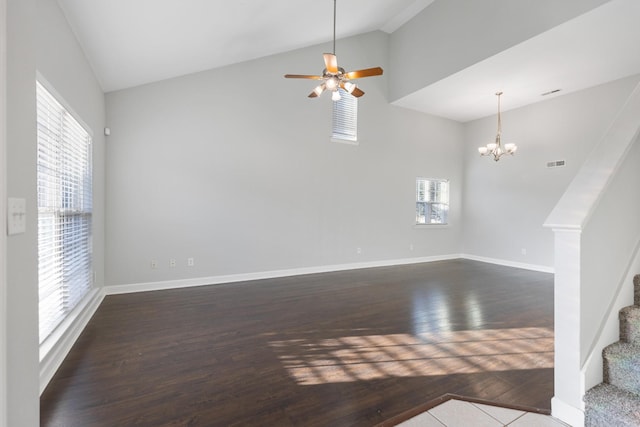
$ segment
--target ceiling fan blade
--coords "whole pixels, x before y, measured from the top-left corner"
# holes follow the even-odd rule
[[[316,87],[308,96],[310,98],[314,98],[320,96],[323,92],[325,90],[326,86],[323,82],[322,84]]]
[[[365,92],[360,89],[356,87],[352,92],[351,95],[358,98],[365,94]]]
[[[358,88],[354,83],[341,81],[340,84],[340,88],[341,88],[351,94],[352,96],[357,97],[361,97],[365,92]]]
[[[325,53],[323,54],[325,65],[326,71],[332,74],[338,74],[337,57],[333,54],[329,53]]]
[[[355,79],[373,76],[383,75],[383,69],[379,67],[375,67],[361,70],[353,71],[346,73],[345,76],[348,79]]]
[[[285,74],[284,77],[287,78],[292,78],[307,79],[322,80],[324,76],[310,75],[288,74]]]

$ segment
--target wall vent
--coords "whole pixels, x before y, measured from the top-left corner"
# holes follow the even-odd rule
[[[565,166],[565,160],[560,160],[556,161],[551,161],[546,163],[547,168],[550,168],[561,167]]]

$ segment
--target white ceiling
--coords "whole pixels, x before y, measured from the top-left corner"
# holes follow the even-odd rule
[[[332,37],[333,0],[58,0],[104,91],[108,92],[231,64],[330,41]],[[503,90],[502,106],[504,111],[613,80],[640,72],[640,0],[614,0],[602,6],[407,96],[393,104],[464,122],[496,113],[495,91]],[[337,38],[378,30],[391,33],[431,4],[434,0],[339,0],[338,5]],[[542,98],[541,93],[562,88],[558,94]]]
[[[501,98],[501,108],[505,111],[632,75],[640,73],[640,0],[614,0],[541,34],[398,100],[393,104],[464,122],[497,113],[497,100],[494,94],[498,91],[505,92]],[[558,89],[562,91],[544,97],[541,94]]]
[[[196,72],[331,41],[333,34],[333,0],[58,0],[104,91],[108,92]],[[434,0],[342,0],[337,2],[337,39],[376,30],[392,32],[429,5]]]

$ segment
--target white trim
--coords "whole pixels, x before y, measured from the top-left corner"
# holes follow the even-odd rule
[[[551,414],[554,418],[558,419],[568,424],[573,427],[584,427],[585,417],[584,411],[578,408],[576,408],[568,404],[554,396],[551,401],[551,408],[552,406]]]
[[[329,142],[336,143],[344,144],[348,145],[357,146],[359,145],[359,141],[358,140],[340,139],[342,138],[331,137]]]
[[[0,427],[7,427],[7,400],[8,396],[7,383],[7,325],[8,321],[7,312],[7,295],[6,264],[7,255],[6,218],[6,197],[7,193],[6,186],[6,98],[6,29],[7,25],[6,12],[6,0],[0,0],[0,226],[1,230],[0,235]]]
[[[94,138],[94,134],[93,130],[71,106],[65,99],[45,77],[38,71],[36,71],[36,81],[40,83],[55,99],[70,114],[89,134],[92,140]]]
[[[186,279],[143,283],[104,286],[105,295],[110,295],[191,287],[248,281],[322,273],[369,268],[412,264],[455,259],[460,259],[460,254],[451,254],[447,255],[390,260],[321,266],[259,272],[206,277]]]
[[[40,395],[44,391],[46,387],[80,335],[100,305],[104,298],[105,294],[101,288],[93,288],[84,299],[66,318],[58,327],[40,346]]]
[[[483,262],[505,266],[517,268],[548,273],[555,273],[555,268],[550,266],[537,265],[506,260],[485,257],[468,254],[461,254],[461,258]]]
[[[204,277],[185,279],[117,285],[111,285],[103,287],[105,295],[111,295],[182,288],[230,283],[286,277],[311,274],[370,268],[413,264],[456,259],[465,259],[542,272],[553,273],[553,268],[544,266],[527,264],[463,254],[448,254],[444,255],[401,259],[342,264],[268,271]]]

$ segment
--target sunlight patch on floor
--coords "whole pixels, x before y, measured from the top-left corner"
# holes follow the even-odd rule
[[[499,371],[553,368],[554,356],[553,350],[554,346],[553,330],[546,328],[514,328],[504,329],[455,331],[414,335],[404,334],[348,336],[320,340],[300,339],[270,341],[269,344],[287,371],[299,384],[304,385],[371,380],[393,377],[431,376]]]

